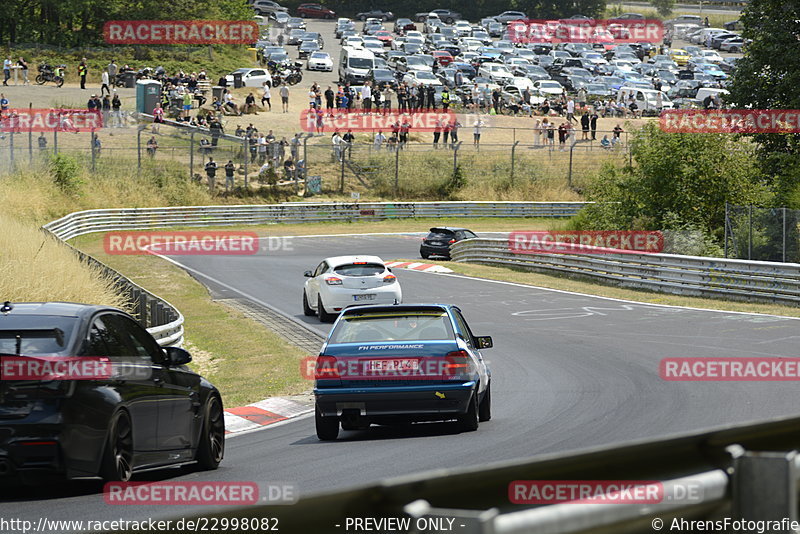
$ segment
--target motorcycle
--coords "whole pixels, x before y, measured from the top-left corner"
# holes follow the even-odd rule
[[[302,81],[302,69],[295,65],[296,66],[287,66],[281,69],[279,68],[275,74],[273,74],[273,86],[278,86],[285,82],[288,85],[296,85]]]
[[[60,65],[54,68],[47,64],[42,64],[38,66],[39,74],[36,76],[35,81],[38,85],[42,85],[48,82],[53,82],[59,87],[63,86],[64,82],[64,76],[63,78],[64,69],[66,69],[66,65]]]

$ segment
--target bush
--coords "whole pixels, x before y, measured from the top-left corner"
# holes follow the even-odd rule
[[[84,182],[80,177],[81,168],[78,162],[75,158],[62,154],[58,154],[50,156],[49,169],[54,183],[64,192],[70,194],[76,194]]]

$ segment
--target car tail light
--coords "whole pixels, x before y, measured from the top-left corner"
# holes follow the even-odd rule
[[[456,240],[454,239],[452,239],[447,242],[450,244],[452,244],[456,242]]]
[[[396,276],[392,274],[388,274],[390,275],[386,275],[383,279],[383,283],[386,284],[390,284],[395,282],[396,280]]]
[[[321,355],[317,358],[315,370],[315,379],[336,379],[340,378],[340,375],[336,365],[337,361],[334,356]]]
[[[326,284],[329,285],[342,285],[342,280],[339,278],[333,277],[329,277],[325,279]]]
[[[465,377],[472,374],[473,368],[472,360],[469,354],[463,350],[449,352],[445,357],[444,376],[448,378],[453,378],[457,379]]]

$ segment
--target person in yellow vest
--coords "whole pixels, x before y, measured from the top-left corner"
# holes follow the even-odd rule
[[[444,111],[448,111],[448,110],[450,103],[450,95],[448,90],[446,86],[442,91],[441,96],[441,100],[442,106]]]
[[[86,58],[83,58],[78,68],[78,73],[80,77],[80,88],[85,90],[86,89],[85,85],[88,68],[86,62]]]

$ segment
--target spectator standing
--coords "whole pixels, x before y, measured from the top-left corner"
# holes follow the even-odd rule
[[[263,165],[266,160],[267,155],[267,151],[269,144],[266,139],[266,137],[262,134],[258,139],[258,163]]]
[[[235,166],[231,159],[224,165],[226,177],[226,191],[229,191],[234,188],[234,182]]]
[[[91,95],[87,103],[87,108],[89,111],[93,111],[97,110],[96,101],[96,95]]]
[[[86,89],[85,85],[88,72],[88,67],[86,62],[86,58],[83,58],[78,67],[78,74],[80,78],[80,87],[82,90]]]
[[[441,93],[441,102],[443,110],[446,112],[448,111],[450,104],[450,96],[449,89],[445,86]],[[445,137],[445,144],[446,142],[446,135]]]
[[[158,144],[154,136],[152,136],[148,141],[146,146],[148,155],[151,159],[155,157],[156,152],[158,148]]]
[[[103,70],[101,77],[101,96],[104,94],[104,90],[109,96],[111,93],[109,83],[109,75],[107,70]]]
[[[582,130],[582,140],[588,140],[589,138],[590,122],[590,118],[588,113],[584,113],[581,117],[580,121]]]
[[[437,106],[436,107],[435,94],[435,89],[432,85],[428,85],[426,89],[427,97],[427,107],[435,111]]]
[[[458,132],[460,127],[462,126],[460,122],[456,119],[450,123],[451,148],[455,147],[456,143],[459,141],[458,136]]]
[[[332,147],[332,152],[333,156],[336,161],[342,161],[343,157],[342,143],[344,142],[337,129],[333,134],[331,139]]]
[[[212,195],[215,189],[215,178],[216,174],[217,166],[216,162],[214,162],[213,157],[209,157],[209,161],[205,165],[205,170],[207,175],[209,190]]]
[[[105,95],[102,100],[101,105],[102,115],[103,121],[102,123],[103,127],[108,127],[110,124],[111,108],[111,104],[110,95]]]
[[[281,86],[279,91],[280,93],[282,104],[282,108],[284,113],[288,113],[289,107],[289,90],[284,81]]]
[[[374,147],[376,151],[380,151],[384,142],[386,141],[386,138],[382,132],[383,131],[379,131],[375,134],[374,141]]]
[[[119,70],[115,60],[112,60],[106,68],[107,74],[108,72],[110,83],[114,83]]]
[[[534,125],[534,146],[539,146],[541,142],[542,126],[542,122],[537,118]]]
[[[114,119],[114,127],[122,127],[121,106],[121,101],[115,89],[113,98],[111,102],[112,112],[112,116]]]
[[[300,142],[300,134],[296,133],[290,141],[290,149],[291,159],[298,161]]]
[[[372,107],[372,91],[369,80],[367,81],[362,88],[361,93],[361,97],[364,111],[370,114]]]
[[[383,92],[383,96],[382,100],[383,102],[384,114],[388,114],[389,110],[391,109],[392,95],[393,92],[391,87],[387,84]]]
[[[596,109],[593,109],[591,114],[589,118],[590,118],[591,139],[596,141],[596,137],[598,116]]]
[[[102,149],[102,144],[98,134],[94,133],[92,133],[92,148],[96,157],[99,157]]]
[[[575,119],[574,115],[575,107],[575,103],[571,96],[567,101],[566,108],[566,118],[571,124]]]
[[[216,147],[218,145],[219,137],[224,134],[224,130],[222,125],[218,118],[214,117],[210,123],[209,128],[212,138],[212,147]]]
[[[479,116],[476,121],[474,125],[473,134],[473,143],[477,150],[479,148],[480,141],[482,129],[485,124]]]
[[[164,111],[160,103],[157,103],[152,113],[153,115],[153,133],[159,133],[159,128],[157,125],[164,122]]]
[[[326,90],[324,94],[326,101],[326,109],[331,110],[335,108],[335,95],[333,91],[331,86],[329,85]]]
[[[23,57],[19,57],[17,64],[21,67],[23,80],[23,85],[29,85],[28,73],[29,67],[28,63],[24,59]]]
[[[264,82],[263,87],[263,91],[262,95],[261,102],[263,108],[266,101],[268,107],[268,111],[271,111],[271,91],[270,86],[268,82]]]
[[[434,126],[433,135],[433,148],[438,150],[439,142],[442,133],[443,127],[442,121],[437,119]]]
[[[8,81],[11,75],[11,67],[12,65],[11,56],[8,56],[3,63],[3,72],[4,76],[3,85],[8,87]]]

